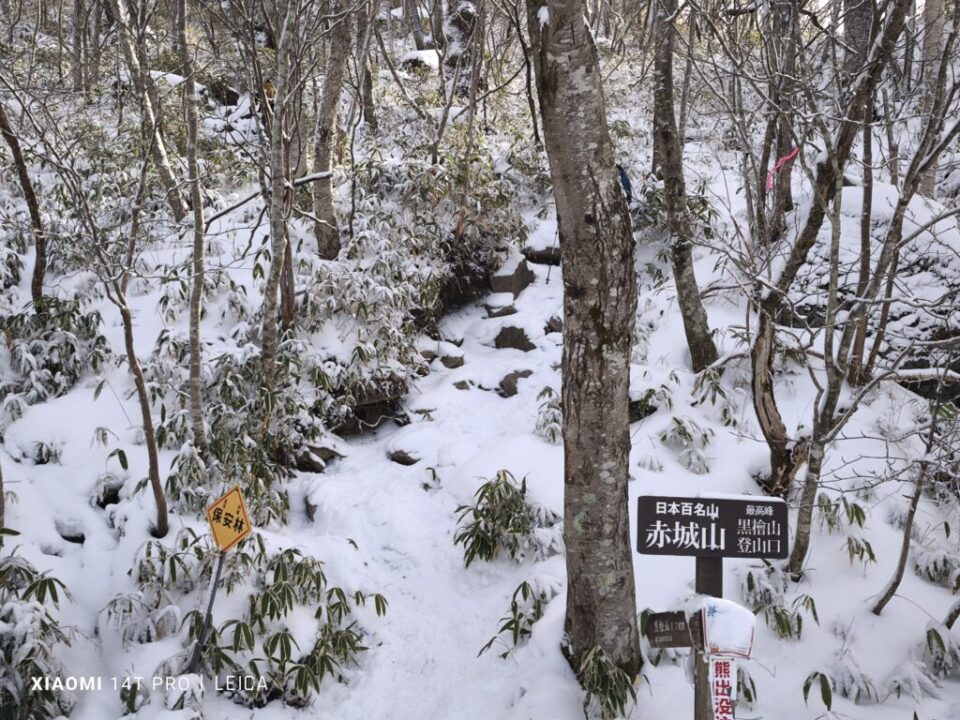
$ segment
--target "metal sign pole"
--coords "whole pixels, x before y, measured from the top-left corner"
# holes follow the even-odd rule
[[[216,594],[218,589],[225,557],[225,552],[218,553],[218,561],[208,604],[205,616],[203,620],[198,641],[191,658],[187,673],[192,674],[196,672],[198,667],[201,655],[202,649],[205,643],[212,617],[212,610]]]
[[[722,558],[697,557],[695,573],[695,591],[699,594],[722,598],[723,590],[723,581]],[[695,649],[695,720],[712,720],[712,703],[711,699],[708,657]]]

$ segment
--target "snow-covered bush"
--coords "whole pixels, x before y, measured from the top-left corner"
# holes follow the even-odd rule
[[[925,659],[936,677],[945,677],[955,675],[960,667],[960,646],[954,638],[949,628],[942,623],[930,621],[926,627],[925,646]]]
[[[682,451],[678,457],[680,464],[689,471],[695,474],[705,474],[709,473],[709,466],[705,455],[697,448],[691,447]]]
[[[507,649],[499,657],[504,658],[509,656],[512,650],[525,641],[532,633],[533,625],[542,617],[546,606],[561,590],[560,583],[554,579],[538,577],[530,581],[524,581],[517,587],[512,596],[509,613],[502,618],[497,633],[480,649],[478,656],[489,650],[498,639]],[[505,636],[509,642],[502,640],[500,636]]]
[[[641,183],[634,184],[635,200],[633,211],[636,224],[645,227],[664,228],[668,226],[665,194],[663,180],[650,173],[642,177]],[[695,185],[691,184],[687,189],[687,216],[696,237],[707,241],[717,235],[718,213],[712,206],[707,195],[708,190],[705,178]]]
[[[636,422],[651,415],[660,409],[673,409],[673,393],[674,387],[679,385],[680,381],[677,373],[671,370],[666,381],[657,385],[651,385],[645,388],[636,396],[631,393],[632,398],[630,404],[630,422]],[[646,370],[643,375],[648,376]]]
[[[843,649],[836,657],[830,671],[834,691],[840,696],[851,700],[857,704],[872,704],[880,701],[880,699],[873,680],[862,670],[856,660],[848,649]]]
[[[720,421],[726,426],[735,428],[738,426],[740,413],[743,406],[742,391],[728,389],[721,381],[719,370],[708,370],[698,375],[694,388],[695,401],[691,405],[705,405],[709,402],[718,412]]]
[[[688,416],[672,416],[668,427],[660,432],[658,436],[661,442],[666,446],[675,450],[685,450],[689,448],[704,448],[710,444],[714,433],[711,428],[702,428],[698,423]]]
[[[820,493],[817,497],[816,505],[821,527],[826,526],[829,533],[842,531],[845,526],[857,526],[862,529],[866,521],[867,514],[863,506],[856,502],[848,499],[845,495],[841,495],[839,499],[835,500],[826,493]]]
[[[538,409],[538,416],[534,433],[552,445],[559,445],[562,441],[562,413],[560,397],[552,387],[546,385],[537,396],[541,402]]]
[[[464,546],[464,560],[467,567],[475,560],[494,560],[503,550],[513,559],[519,561],[531,555],[543,556],[562,551],[561,517],[540,504],[527,502],[525,478],[518,484],[513,475],[505,470],[499,470],[494,478],[483,483],[475,494],[474,505],[462,505],[457,508],[458,525],[453,544]]]
[[[356,663],[366,636],[353,611],[372,599],[377,615],[385,614],[388,601],[381,595],[348,590],[329,584],[322,562],[293,548],[271,551],[259,534],[237,546],[227,557],[221,581],[224,593],[244,595],[246,612],[211,628],[201,656],[201,672],[219,679],[219,687],[230,688],[227,678],[237,675],[252,676],[257,682],[238,683],[231,691],[234,702],[250,707],[261,707],[276,699],[294,707],[304,707],[328,675],[341,683],[349,666]],[[208,540],[187,528],[178,534],[171,547],[156,539],[143,545],[134,571],[139,593],[115,597],[105,610],[108,620],[123,632],[124,642],[147,642],[170,635],[179,635],[184,649],[163,662],[156,672],[162,676],[177,676],[185,672],[201,630],[206,593],[217,557]],[[305,619],[310,615],[316,621],[311,628]]]
[[[503,155],[506,149],[496,146],[498,139],[476,134],[469,162],[431,163],[428,149],[434,138],[422,134],[419,123],[395,127],[396,133],[382,133],[376,138],[368,138],[364,156],[354,164],[351,201],[355,221],[350,242],[342,254],[355,261],[362,259],[373,267],[380,261],[376,253],[358,254],[373,242],[389,244],[402,251],[402,277],[408,277],[421,286],[419,304],[413,308],[419,323],[430,323],[444,310],[484,291],[485,279],[502,260],[498,252],[511,240],[523,243],[527,229],[517,208],[518,189],[528,182],[526,164],[520,162],[530,150],[521,130],[507,152],[512,162],[495,162],[494,154]],[[463,124],[453,124],[445,134],[443,151],[450,157],[462,158],[468,146],[467,129]],[[469,181],[469,192],[460,205],[460,190]]]
[[[636,701],[636,689],[627,673],[621,669],[602,647],[596,646],[584,656],[578,674],[586,696],[583,706],[585,717],[592,701],[595,700],[601,711],[603,718],[627,717],[628,700]]]
[[[101,315],[96,311],[85,312],[80,301],[68,301],[49,298],[44,301],[42,312],[29,311],[5,317],[0,326],[5,335],[9,352],[10,378],[0,386],[0,397],[3,401],[2,426],[18,418],[26,406],[61,396],[71,389],[85,373],[98,370],[109,357],[108,343],[100,333]]]
[[[157,429],[158,443],[179,451],[166,482],[167,492],[179,507],[198,513],[239,477],[247,478],[244,488],[252,516],[258,525],[287,519],[288,502],[283,484],[290,476],[293,468],[308,460],[328,435],[323,419],[336,413],[336,399],[329,391],[334,383],[321,367],[308,365],[315,358],[304,342],[287,338],[280,343],[276,360],[282,366],[275,388],[262,387],[260,349],[250,342],[215,359],[204,382],[203,397],[208,430],[207,446],[202,453],[195,448],[183,392],[156,391],[161,414]],[[186,357],[185,341],[165,333],[160,339],[151,367],[151,388],[160,387],[162,379],[172,374],[178,382],[186,381],[178,373],[179,358]],[[176,403],[172,412],[167,409],[167,402]]]
[[[916,702],[920,702],[924,695],[939,699],[940,695],[940,684],[929,668],[923,663],[912,658],[900,664],[890,673],[885,682],[885,687],[888,694],[894,694],[898,698],[905,695],[910,697]]]
[[[760,568],[750,568],[741,578],[741,592],[746,604],[757,615],[763,614],[764,622],[782,639],[800,639],[802,634],[805,614],[810,616],[819,626],[819,619],[814,598],[808,594],[799,595],[787,606],[786,592],[789,586],[789,579],[782,569],[771,566]]]
[[[0,719],[7,720],[26,718],[44,720],[69,714],[76,701],[72,694],[51,684],[34,690],[31,678],[56,679],[66,677],[68,673],[57,657],[59,646],[70,644],[67,632],[61,627],[53,610],[59,607],[60,595],[69,596],[63,583],[57,579],[40,573],[28,562],[12,552],[0,558]],[[0,528],[0,549],[5,535],[16,535],[13,531]]]

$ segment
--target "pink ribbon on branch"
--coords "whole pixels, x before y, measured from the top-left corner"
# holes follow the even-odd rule
[[[778,159],[774,166],[769,173],[766,179],[766,190],[769,191],[773,189],[774,179],[779,170],[786,164],[796,158],[800,148],[794,148],[790,153]]]

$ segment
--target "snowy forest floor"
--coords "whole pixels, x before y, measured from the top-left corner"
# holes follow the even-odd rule
[[[274,703],[256,711],[240,707],[207,687],[203,709],[206,720],[314,718],[408,720],[576,720],[583,717],[583,693],[559,649],[563,630],[565,571],[562,555],[517,563],[503,557],[464,568],[462,549],[454,546],[457,507],[469,503],[480,484],[504,468],[527,483],[529,498],[559,513],[563,504],[563,449],[534,434],[544,387],[560,391],[561,334],[547,322],[562,315],[561,268],[530,263],[536,279],[515,297],[493,294],[448,315],[440,321],[441,340],[422,344],[437,357],[402,403],[409,425],[386,425],[343,443],[345,455],[322,474],[298,473],[291,485],[290,525],[258,529],[277,547],[295,547],[324,561],[327,574],[338,583],[384,593],[390,605],[384,618],[365,607],[357,611],[369,649],[340,685],[328,679],[311,707],[300,711]],[[827,714],[816,687],[804,702],[803,683],[815,671],[834,678],[833,716],[869,720],[960,719],[960,688],[955,679],[925,682],[929,622],[942,620],[955,599],[950,591],[912,571],[960,554],[960,535],[950,534],[943,511],[925,498],[919,517],[919,538],[900,592],[880,618],[870,613],[870,601],[890,579],[899,548],[907,485],[895,479],[915,450],[915,441],[892,442],[895,431],[909,426],[925,404],[899,386],[885,385],[872,394],[828,454],[823,493],[834,503],[845,497],[865,509],[864,527],[818,516],[805,580],[779,589],[771,579],[771,602],[803,625],[797,637],[781,639],[760,614],[753,660],[743,663],[757,689],[756,701],[738,706],[740,719],[813,720]],[[125,573],[146,537],[153,513],[149,493],[125,494],[118,506],[105,511],[90,503],[97,477],[107,469],[131,480],[145,467],[145,449],[136,443],[138,411],[125,366],[104,371],[110,386],[93,402],[98,378],[89,379],[61,398],[31,407],[5,431],[5,478],[18,499],[7,508],[7,524],[24,533],[9,545],[42,570],[62,579],[73,595],[61,605],[62,622],[75,628],[74,642],[60,657],[74,675],[103,677],[103,691],[79,693],[74,720],[103,720],[123,714],[113,678],[151,676],[159,663],[181,647],[177,637],[127,644],[106,627],[102,610],[113,595],[134,587]],[[640,242],[637,263],[641,286],[638,317],[646,336],[632,366],[632,398],[652,389],[657,398],[655,413],[632,425],[630,509],[640,494],[689,495],[704,492],[760,494],[753,475],[764,467],[768,453],[753,419],[746,359],[730,362],[721,380],[724,396],[711,403],[694,384],[672,284],[655,282],[650,268],[666,270],[660,242]],[[692,694],[681,652],[668,651],[658,664],[645,663],[632,718],[692,717]],[[635,556],[638,611],[675,609],[692,594],[693,559]],[[502,660],[500,642],[478,658],[479,651],[496,632],[519,583],[532,580],[558,591],[527,641]],[[814,394],[806,369],[786,365],[777,380],[788,427],[809,421]],[[719,329],[722,353],[744,352],[733,330],[743,324],[744,306],[719,291],[707,301],[712,326]],[[709,151],[689,147],[690,173],[702,172],[714,197],[736,206],[734,187]],[[747,573],[766,578],[761,562],[726,561],[724,596],[744,603]],[[703,287],[731,281],[716,255],[698,250],[697,271]],[[699,432],[698,466],[669,438],[678,421]],[[530,247],[552,247],[557,225],[549,214],[544,220],[529,216]],[[520,327],[534,347],[528,351],[494,346],[503,327]],[[156,295],[136,297],[138,323],[156,325]],[[131,716],[142,720],[179,717],[158,699]],[[38,441],[59,449],[57,461],[38,465],[29,458]],[[877,561],[865,561],[851,553],[852,539],[868,541]],[[220,623],[238,608],[222,592],[213,616]],[[117,319],[105,309],[106,331],[114,347],[122,347]],[[182,525],[206,532],[200,519],[174,514],[171,538]],[[132,471],[120,471],[110,450],[124,447]],[[105,448],[91,440],[99,426],[116,433]],[[526,371],[510,397],[501,384],[509,374]],[[404,467],[388,457],[399,450],[418,462]],[[488,310],[512,304],[516,313],[492,318]],[[146,330],[138,340],[149,354],[154,334]],[[62,539],[82,531],[82,545]],[[631,172],[637,177],[643,158],[636,155]],[[126,516],[119,533],[111,513]],[[317,509],[312,522],[305,513],[307,502]],[[204,589],[194,594],[198,606],[207,600]]]

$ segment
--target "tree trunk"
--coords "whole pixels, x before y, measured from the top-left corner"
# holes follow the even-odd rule
[[[43,285],[47,264],[47,238],[43,225],[38,202],[18,138],[10,124],[2,104],[0,102],[0,132],[10,149],[33,227],[36,259],[31,280],[31,295],[35,312],[43,312]]]
[[[928,115],[932,111],[934,90],[936,84],[943,48],[943,38],[945,22],[944,5],[943,0],[925,0],[923,14],[922,54],[923,74],[923,113]],[[932,167],[921,176],[919,192],[923,197],[935,198],[935,186],[937,165],[935,162]]]
[[[476,35],[477,9],[471,0],[449,0],[445,29],[449,33],[446,53],[444,62],[449,71],[449,76],[454,78],[453,94],[459,97],[466,97],[472,84],[473,62],[473,53],[477,51],[474,40]]]
[[[703,305],[694,271],[691,246],[693,238],[690,224],[683,172],[682,144],[677,129],[674,110],[673,85],[673,71],[674,17],[677,7],[676,0],[659,0],[657,4],[658,26],[654,65],[654,141],[664,183],[666,212],[671,236],[671,260],[685,332],[694,371],[699,372],[717,360],[717,351],[711,336],[707,316]]]
[[[791,152],[793,144],[794,116],[794,99],[796,80],[797,46],[799,8],[797,0],[778,0],[772,7],[771,12],[773,19],[773,42],[779,57],[776,70],[774,95],[777,105],[776,111],[774,163]],[[773,240],[777,240],[785,227],[785,214],[793,209],[791,181],[793,162],[786,162],[776,174],[772,210],[766,226]]]
[[[295,295],[295,278],[292,242],[288,239],[285,245],[281,284],[281,300],[280,309],[281,327],[284,331],[292,329],[296,318]]]
[[[314,173],[330,171],[336,128],[337,111],[352,38],[351,23],[351,14],[346,13],[330,31],[329,39],[330,45],[328,54],[320,104],[317,115],[314,144]],[[317,219],[315,230],[319,256],[324,259],[336,259],[340,249],[339,227],[333,202],[333,176],[318,180],[313,186],[314,215]],[[343,0],[333,0],[331,11],[335,13],[345,13],[349,5]]]
[[[205,258],[205,225],[203,211],[203,200],[197,155],[197,142],[199,130],[199,99],[197,93],[194,65],[187,39],[186,26],[186,0],[178,0],[175,15],[178,25],[178,47],[183,68],[184,84],[184,116],[187,136],[186,153],[193,220],[192,268],[193,272],[189,316],[189,340],[190,350],[189,373],[189,388],[191,419],[195,446],[201,448],[206,445],[202,400],[202,351],[200,329],[204,288]]]
[[[418,0],[403,0],[403,4],[405,19],[412,32],[417,51],[424,51],[427,47],[423,30],[423,24],[420,16]]]
[[[357,65],[360,70],[361,75],[360,79],[362,103],[362,115],[365,124],[371,133],[376,133],[378,129],[373,91],[373,82],[369,59],[370,53],[370,44],[368,34],[369,23],[377,21],[367,15],[375,10],[371,7],[359,10],[358,17]]]
[[[156,436],[150,409],[150,400],[143,372],[138,360],[134,345],[134,333],[132,316],[125,296],[121,294],[117,298],[121,315],[124,333],[125,348],[129,367],[133,377],[140,407],[149,466],[148,475],[157,508],[157,520],[153,532],[154,537],[163,538],[168,532],[168,522],[167,505],[160,477]]]
[[[944,376],[940,375],[936,396],[930,407],[930,423],[926,433],[923,459],[919,462],[919,471],[907,516],[904,525],[900,553],[893,577],[886,587],[872,610],[874,614],[879,615],[896,593],[903,578],[907,564],[916,514],[925,486],[929,468],[929,458],[943,442],[939,425],[944,398]],[[956,606],[951,611],[945,623],[949,629],[956,620]],[[943,365],[947,369],[952,365],[953,353]]]
[[[612,144],[609,136],[597,52],[583,17],[581,0],[549,0],[541,11],[542,0],[527,0],[527,13],[545,138],[557,209],[564,281],[564,342],[562,358],[565,470],[564,533],[568,579],[565,651],[576,671],[585,653],[600,645],[631,678],[639,672],[640,661],[627,496],[629,443],[627,411],[630,361],[636,300],[634,244],[626,204],[616,175]]]
[[[822,466],[825,454],[825,448],[822,440],[815,440],[811,445],[807,462],[807,469],[801,494],[794,543],[788,563],[788,572],[795,578],[799,579],[810,543],[813,513],[822,470]]]
[[[868,104],[865,110],[865,121],[863,131],[863,192],[860,222],[860,251],[859,274],[857,288],[857,297],[863,297],[867,290],[870,278],[872,213],[873,178],[872,127],[872,107]],[[848,378],[851,384],[857,386],[866,382],[870,377],[866,374],[865,351],[868,321],[866,304],[862,306],[851,318],[855,326]]]
[[[288,145],[285,140],[288,110],[287,105],[290,99],[291,45],[293,41],[295,8],[293,0],[286,0],[278,34],[276,54],[275,97],[270,127],[270,157],[271,186],[269,214],[271,249],[271,262],[264,288],[261,341],[262,345],[263,386],[268,389],[273,388],[276,377],[275,363],[278,344],[278,310],[280,285],[287,251],[287,222],[293,189],[289,172]]]
[[[446,39],[444,33],[444,21],[443,0],[428,0],[430,3],[430,18],[432,46],[435,49],[443,49],[446,45]]]
[[[110,7],[116,23],[118,37],[129,73],[139,98],[145,134],[145,140],[149,140],[156,169],[172,212],[178,222],[187,215],[187,205],[179,190],[179,184],[170,164],[162,134],[155,100],[151,91],[149,77],[141,64],[139,47],[133,36],[125,3],[120,0],[110,0]]]
[[[84,81],[84,40],[86,17],[83,0],[74,0],[72,18],[72,69],[73,91],[77,93],[85,91],[86,87]]]
[[[875,93],[866,99],[863,110],[864,118],[862,137],[863,192],[860,223],[860,257],[857,296],[861,298],[866,291],[870,276],[873,176],[873,132],[872,127]],[[847,45],[853,51],[848,53],[845,64],[845,73],[848,78],[853,78],[865,62],[871,41],[874,35],[875,11],[873,0],[845,0],[845,37]],[[850,319],[856,326],[851,354],[848,381],[855,386],[866,382],[864,357],[867,329],[867,318],[866,305]]]
[[[915,517],[924,486],[923,481],[927,463],[922,463],[921,473],[916,484],[903,530],[900,553],[893,577],[872,609],[874,615],[880,615],[886,606],[896,593],[903,578],[908,560]]]

